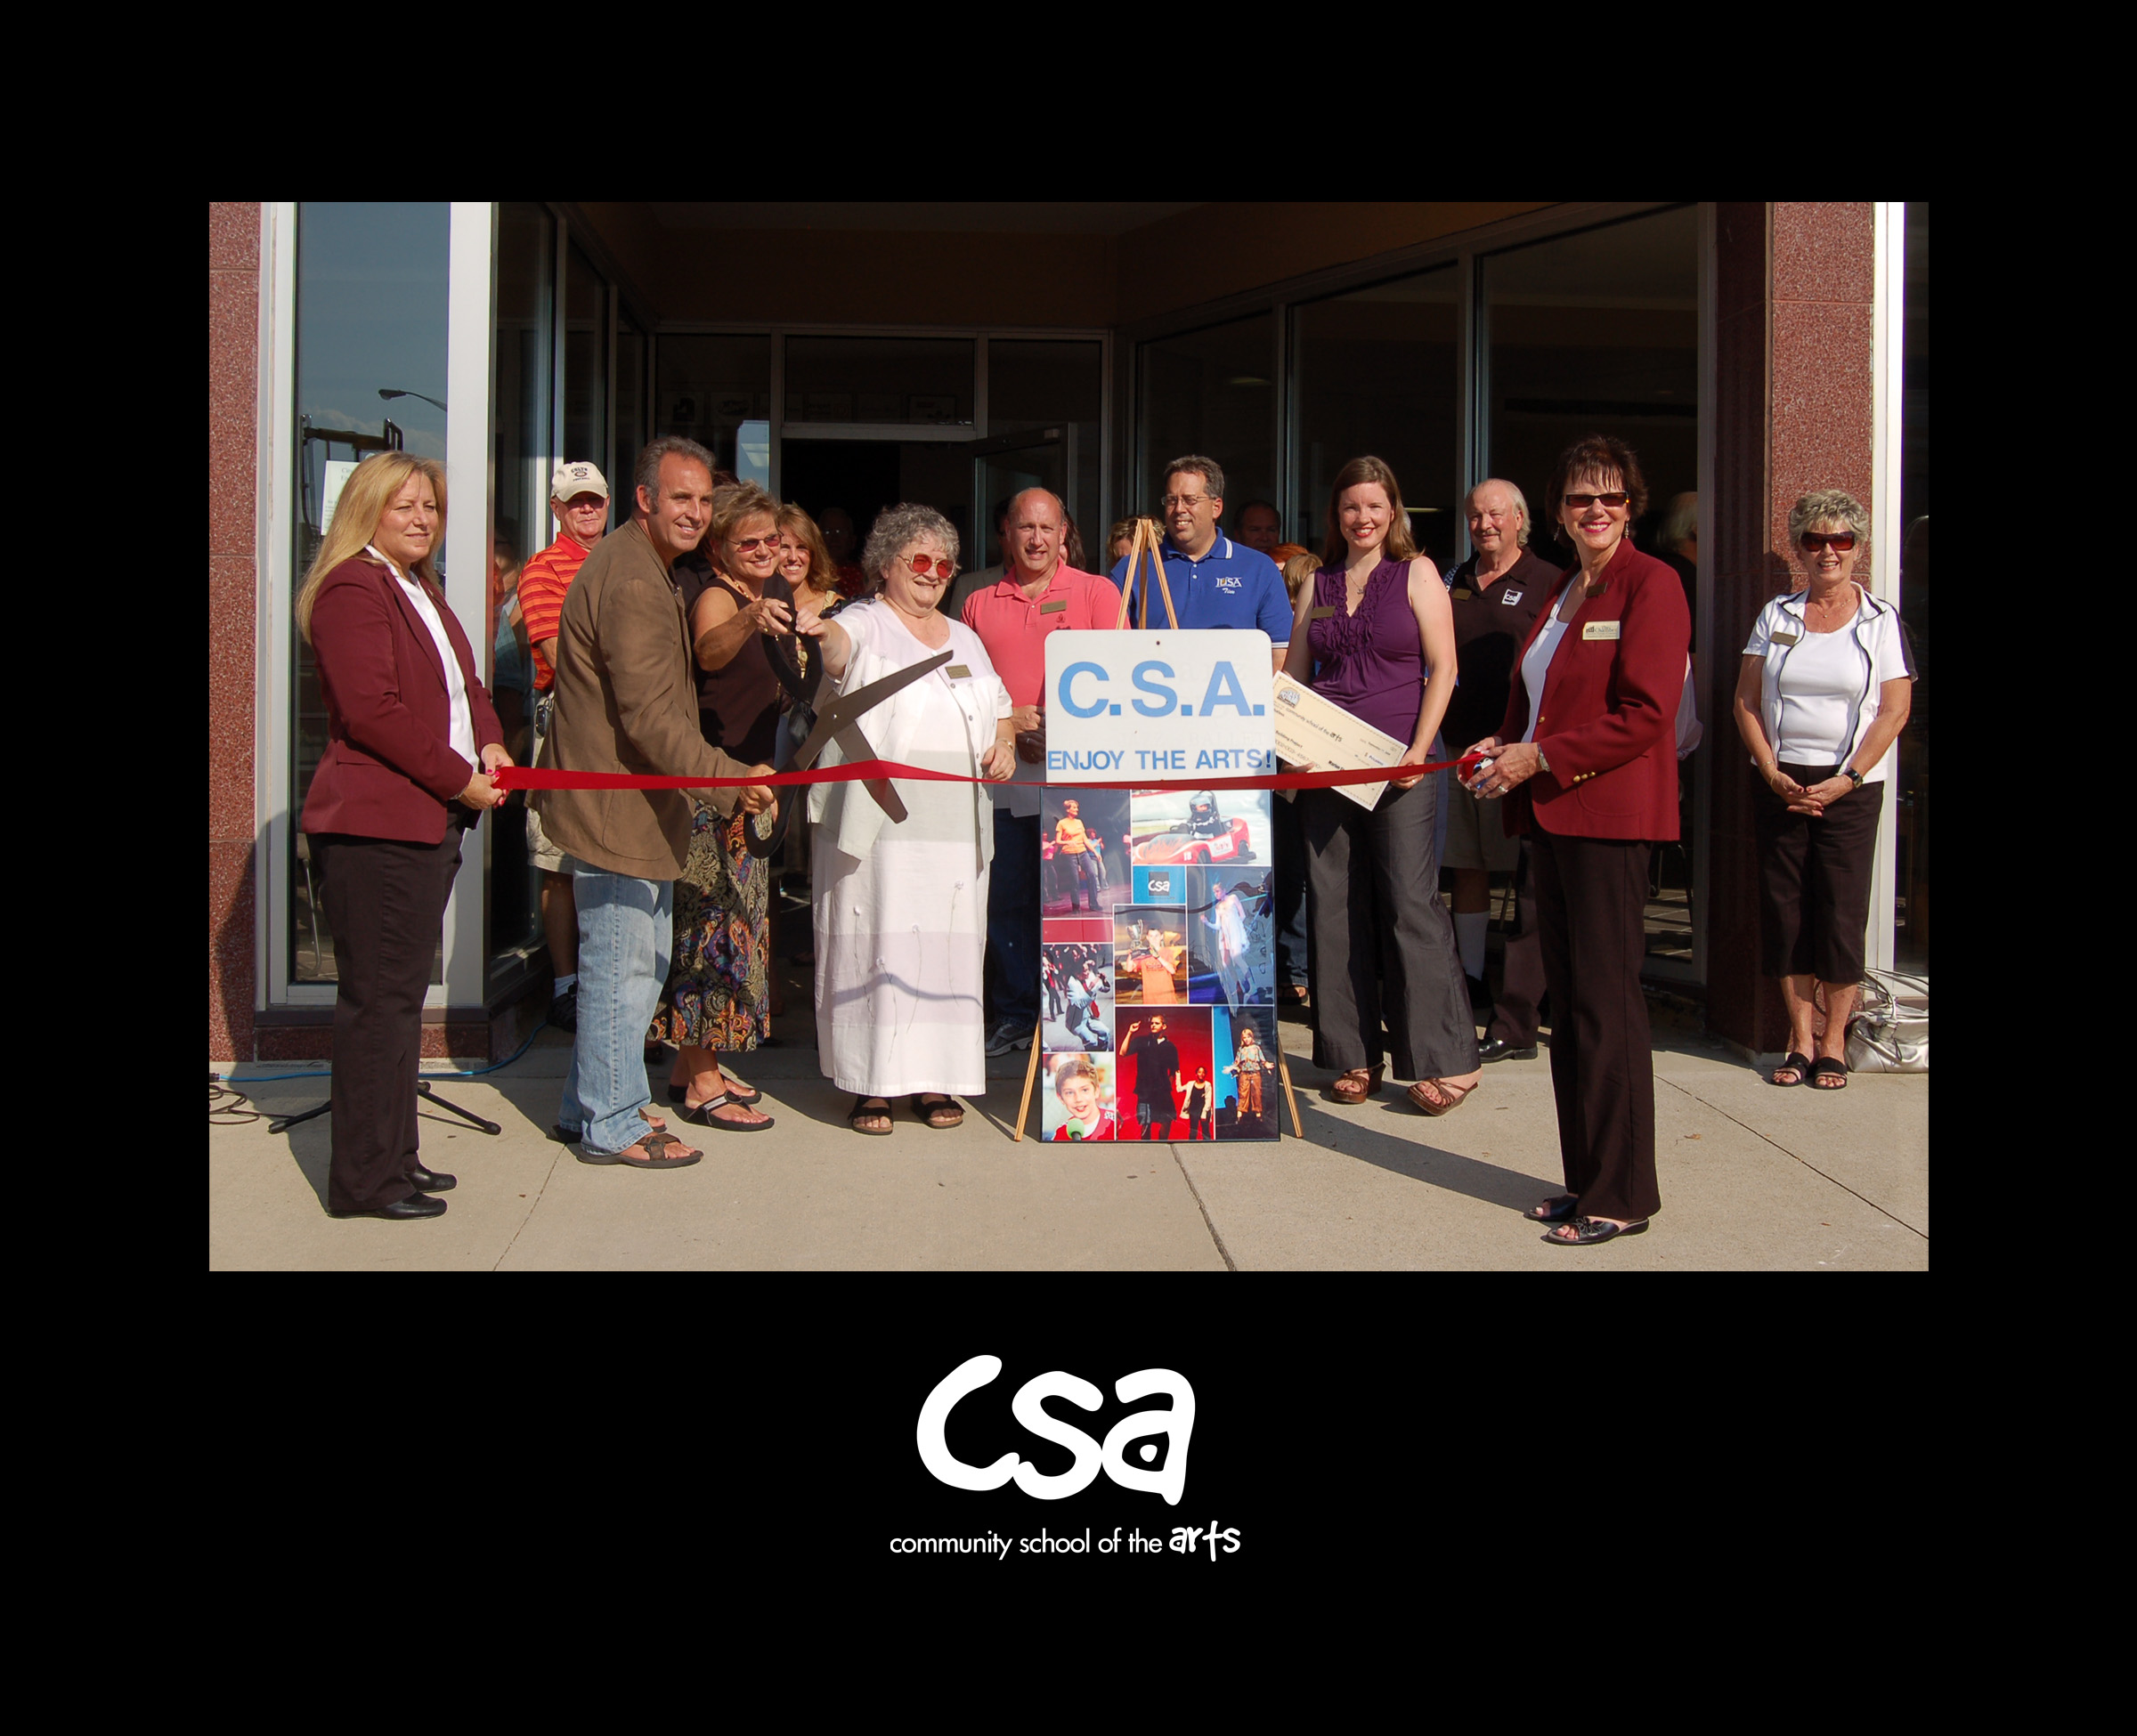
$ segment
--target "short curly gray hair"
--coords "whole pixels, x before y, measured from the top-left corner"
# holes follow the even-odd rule
[[[1805,531],[1823,523],[1840,525],[1856,535],[1858,549],[1867,549],[1872,522],[1867,512],[1854,498],[1840,490],[1816,490],[1801,496],[1792,509],[1787,524],[1791,547],[1797,546]]]
[[[900,556],[922,537],[938,539],[954,566],[959,559],[960,545],[958,532],[947,518],[929,506],[903,502],[884,510],[875,519],[864,548],[862,567],[870,579],[881,581],[896,564]]]

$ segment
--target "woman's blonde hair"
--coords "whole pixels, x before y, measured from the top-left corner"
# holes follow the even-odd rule
[[[716,568],[720,568],[719,548],[735,535],[749,520],[761,516],[772,519],[776,532],[778,527],[779,503],[767,491],[755,483],[739,483],[714,490],[711,516],[701,549]]]
[[[442,462],[399,451],[377,452],[362,460],[349,476],[338,498],[332,520],[301,587],[296,603],[296,621],[307,644],[311,642],[311,616],[317,595],[329,573],[362,552],[373,538],[385,511],[410,476],[419,474],[432,485],[436,498],[439,527],[430,553],[414,565],[414,571],[431,591],[443,595],[435,567],[436,554],[443,544],[447,501],[445,468]]]
[[[1398,483],[1391,467],[1377,457],[1369,456],[1350,459],[1337,473],[1330,490],[1324,556],[1327,569],[1344,569],[1349,558],[1349,547],[1341,529],[1340,507],[1343,493],[1354,487],[1377,483],[1383,490],[1394,512],[1382,545],[1382,560],[1407,562],[1418,555]]]

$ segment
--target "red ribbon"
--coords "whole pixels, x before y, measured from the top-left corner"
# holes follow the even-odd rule
[[[873,758],[864,761],[755,777],[711,778],[573,771],[512,766],[491,774],[499,790],[673,790],[790,786],[887,778],[968,783],[1005,783]],[[1155,791],[1321,788],[1387,781],[1452,768],[1468,769],[1485,756],[1467,753],[1458,758],[1414,766],[1287,773],[1268,775],[1159,780],[1129,779],[1106,783],[1061,783],[1047,786],[1057,789],[1124,789]]]

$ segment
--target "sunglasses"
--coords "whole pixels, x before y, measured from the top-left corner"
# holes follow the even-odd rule
[[[763,548],[777,552],[782,545],[782,539],[777,534],[768,537],[752,538],[736,540],[733,546],[738,554],[749,554]]]
[[[1628,505],[1629,495],[1621,491],[1598,493],[1584,492],[1568,492],[1563,496],[1564,505],[1577,510],[1585,510],[1597,502],[1612,510],[1622,508]]]
[[[916,576],[926,577],[931,569],[936,576],[945,580],[950,580],[955,571],[955,564],[947,558],[932,560],[922,554],[914,554],[910,558],[911,570]]]
[[[1847,552],[1855,548],[1857,538],[1854,532],[1823,533],[1806,531],[1800,538],[1800,548],[1806,552],[1814,554],[1828,545],[1837,552]]]

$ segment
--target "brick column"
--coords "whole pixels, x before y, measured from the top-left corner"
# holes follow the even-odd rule
[[[1706,713],[1713,721],[1711,884],[1709,922],[1708,1023],[1717,1034],[1763,1053],[1781,1049],[1787,1031],[1776,984],[1759,976],[1758,867],[1752,825],[1753,799],[1764,792],[1736,734],[1731,710],[1743,640],[1759,608],[1798,573],[1787,540],[1787,515],[1800,494],[1818,487],[1843,488],[1873,511],[1873,209],[1871,202],[1725,202],[1717,206],[1715,471],[1713,583],[1715,667],[1707,681]]]
[[[258,353],[261,284],[262,207],[256,201],[209,204],[210,408],[209,571],[209,1051],[211,1060],[253,1059],[256,992],[255,795],[257,550],[256,547]]]

